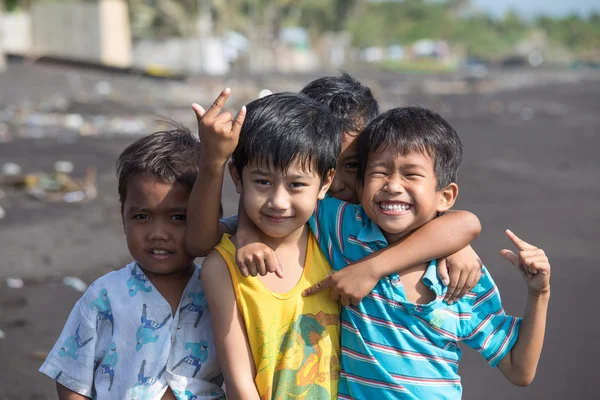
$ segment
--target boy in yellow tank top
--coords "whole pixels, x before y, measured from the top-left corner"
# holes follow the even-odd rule
[[[259,228],[262,242],[270,246],[281,261],[279,276],[242,277],[235,262],[235,249],[239,238],[225,235],[218,246],[204,261],[201,272],[212,318],[215,341],[230,399],[337,399],[340,350],[339,304],[325,291],[310,297],[302,297],[301,292],[328,276],[331,270],[307,224],[318,200],[324,198],[332,180],[340,145],[340,134],[337,122],[325,106],[301,94],[279,93],[249,103],[233,122],[229,113],[219,114],[221,104],[216,104],[205,115],[205,119],[221,118],[223,124],[233,124],[232,132],[240,132],[230,171],[245,212],[248,218]]]

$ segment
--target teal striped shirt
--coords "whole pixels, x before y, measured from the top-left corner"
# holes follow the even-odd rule
[[[499,292],[488,270],[483,266],[480,282],[457,303],[449,305],[443,301],[446,289],[437,276],[436,262],[432,260],[423,277],[423,281],[436,295],[436,299],[429,304],[416,304],[407,302],[400,278],[396,273],[380,280],[371,293],[357,306],[343,307],[341,342],[342,349],[339,399],[460,399],[462,394],[461,380],[458,371],[461,352],[458,343],[463,342],[481,353],[493,368],[510,350],[516,341],[521,319],[506,315],[503,309]],[[333,269],[337,270],[389,245],[381,231],[368,217],[360,205],[349,204],[328,196],[319,203],[309,223]]]

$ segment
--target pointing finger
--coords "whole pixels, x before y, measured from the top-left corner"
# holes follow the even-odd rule
[[[312,286],[304,291],[303,291],[302,295],[304,296],[308,296],[312,295],[332,286],[333,281],[332,280],[331,275],[321,281]]]
[[[220,94],[212,105],[210,109],[205,113],[205,116],[212,118],[216,117],[220,112],[231,92],[231,88],[225,88]]]
[[[506,234],[519,250],[524,250],[536,248],[533,246],[521,239],[511,231],[507,229]]]

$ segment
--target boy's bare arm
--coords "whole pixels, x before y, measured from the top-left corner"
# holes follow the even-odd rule
[[[56,387],[57,393],[59,400],[87,400],[90,398],[85,396],[84,396],[73,391],[72,391],[64,386],[57,382],[56,383]]]
[[[400,272],[417,265],[452,254],[466,247],[482,231],[478,218],[473,214],[466,211],[456,211],[447,213],[429,222],[408,236],[400,242],[396,243],[336,272],[305,291],[303,295],[310,295],[330,287],[333,298],[340,299],[343,305],[357,304],[372,290],[380,279],[391,274]],[[464,282],[475,279],[479,278],[469,276]],[[475,275],[481,272],[477,267]]]
[[[217,244],[224,232],[224,224],[219,224],[223,178],[228,159],[233,152],[237,144],[239,135],[245,116],[245,106],[241,109],[234,122],[230,112],[220,112],[231,92],[230,88],[225,88],[206,113],[199,105],[195,104],[192,107],[196,113],[199,137],[202,144],[201,165],[201,171],[196,180],[188,202],[186,236],[186,246],[191,255],[198,256],[204,256]]]
[[[543,250],[524,242],[511,232],[507,230],[507,235],[520,251],[518,256],[509,250],[502,250],[501,254],[517,268],[525,280],[528,286],[528,294],[526,310],[522,321],[517,340],[511,350],[498,364],[498,368],[511,383],[521,386],[527,386],[532,382],[535,376],[544,341],[547,313],[550,295],[550,264]]]
[[[260,399],[254,382],[255,374],[254,362],[248,341],[243,319],[238,309],[228,269],[221,255],[213,250],[204,261],[201,271],[201,277],[210,312],[214,338],[219,361],[226,383],[228,399]]]

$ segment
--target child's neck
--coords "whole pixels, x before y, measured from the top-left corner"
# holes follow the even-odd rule
[[[272,237],[260,232],[260,241],[276,251],[281,248],[285,248],[290,247],[297,246],[303,241],[303,239],[310,229],[306,223],[303,226],[294,232],[289,235],[285,237],[279,238]]]
[[[174,316],[181,301],[181,297],[195,269],[195,265],[193,263],[181,270],[167,274],[157,274],[144,270],[144,272],[150,281],[160,294],[165,298],[172,308],[172,313]]]

